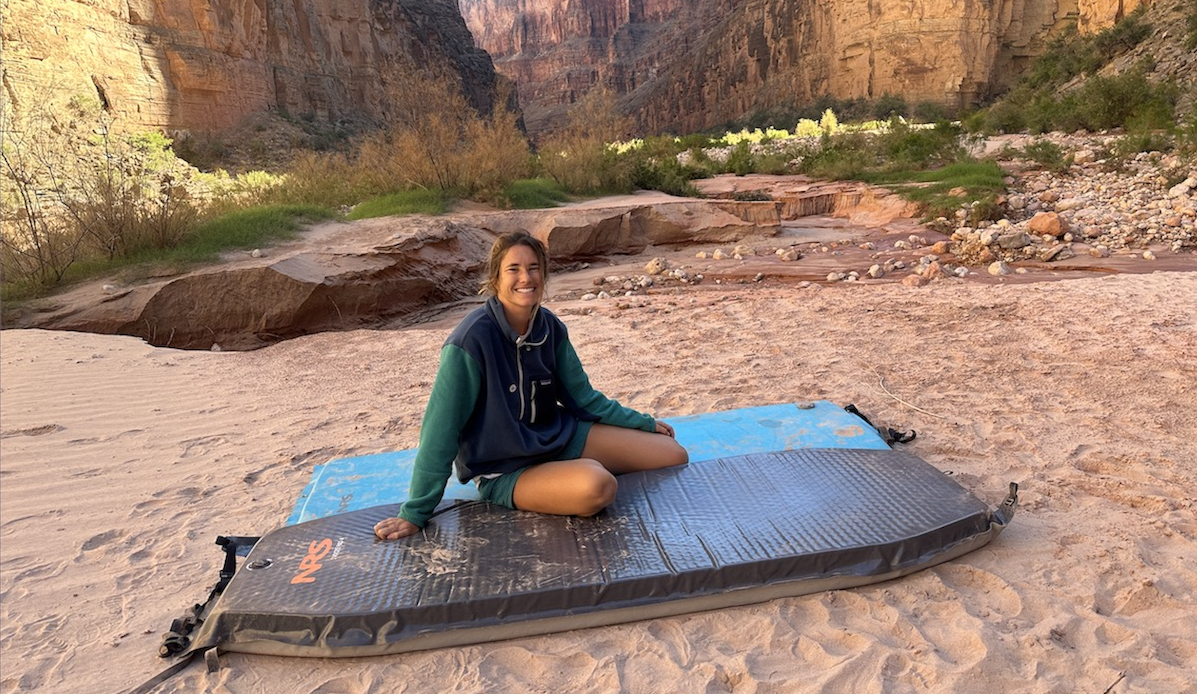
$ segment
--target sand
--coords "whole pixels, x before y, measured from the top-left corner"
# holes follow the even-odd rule
[[[873,285],[699,287],[630,302],[549,302],[564,318],[595,386],[628,405],[661,417],[817,398],[855,404],[881,422],[920,431],[910,449],[995,506],[1012,480],[1022,484],[1022,505],[1012,525],[994,543],[962,558],[890,583],[705,613],[440,651],[347,660],[296,659],[228,654],[214,675],[196,663],[160,687],[159,692],[685,692],[1193,692],[1197,683],[1197,272],[1164,272],[1014,284],[942,281],[917,290],[894,283]],[[207,593],[222,559],[213,539],[220,534],[260,534],[283,524],[314,465],[335,457],[414,447],[440,344],[461,312],[413,329],[320,334],[245,353],[182,352],[149,347],[134,338],[26,330],[0,332],[2,425],[0,495],[0,692],[122,692],[165,668],[155,652],[169,621]]]

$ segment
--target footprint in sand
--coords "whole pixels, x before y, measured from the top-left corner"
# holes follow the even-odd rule
[[[84,542],[80,550],[87,553],[109,544],[125,536],[125,532],[114,529],[96,535]]]
[[[54,433],[65,430],[65,427],[57,424],[49,424],[33,427],[6,430],[0,433],[0,438],[7,438],[15,436],[40,436]]]

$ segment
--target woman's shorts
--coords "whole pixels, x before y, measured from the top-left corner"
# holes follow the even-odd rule
[[[533,466],[529,466],[491,478],[478,478],[478,488],[480,496],[485,501],[512,509],[516,508],[513,497],[515,487],[520,475]],[[579,458],[584,450],[585,444],[593,422],[579,422],[577,429],[567,445],[560,455],[559,460],[571,460]]]

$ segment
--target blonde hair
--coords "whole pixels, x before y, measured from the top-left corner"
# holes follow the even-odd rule
[[[480,292],[492,296],[497,294],[502,261],[507,251],[518,245],[525,245],[535,253],[540,268],[543,285],[547,286],[549,270],[547,249],[541,241],[527,232],[521,230],[501,235],[493,244],[488,259],[486,276],[482,282]]]

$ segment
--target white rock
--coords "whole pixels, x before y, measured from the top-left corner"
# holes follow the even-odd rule
[[[668,267],[667,261],[663,258],[656,257],[650,260],[645,267],[645,272],[649,275],[657,275],[663,273]]]
[[[259,249],[254,249],[251,253],[251,257],[256,258],[260,258],[264,256],[263,252]]]
[[[1169,189],[1168,194],[1171,197],[1182,197],[1187,195],[1195,188],[1197,188],[1197,179],[1191,177]]]
[[[1010,271],[1008,264],[1004,261],[995,261],[988,266],[988,273],[995,276],[1001,276],[1008,275]]]
[[[712,258],[718,260],[727,259],[728,255],[721,249],[717,249],[712,255]]]
[[[587,293],[580,298],[585,301],[591,301],[596,299],[597,295],[593,293]]]

